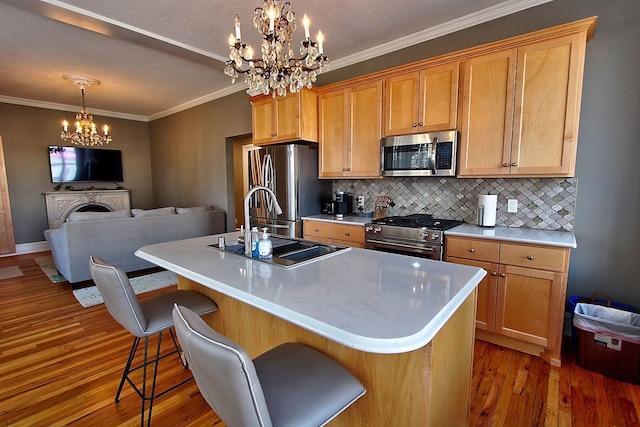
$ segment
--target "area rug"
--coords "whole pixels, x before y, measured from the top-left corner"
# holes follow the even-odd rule
[[[0,268],[0,280],[22,276],[24,274],[18,266],[12,266],[8,267]]]
[[[57,270],[55,267],[53,260],[51,256],[43,256],[41,257],[36,257],[35,262],[39,265],[42,270],[49,278],[53,283],[59,283],[67,281]]]
[[[166,287],[177,284],[177,278],[176,274],[170,271],[162,271],[129,279],[134,290],[135,294],[139,294]],[[87,287],[73,290],[73,294],[83,307],[89,307],[104,303],[104,302],[96,286]]]

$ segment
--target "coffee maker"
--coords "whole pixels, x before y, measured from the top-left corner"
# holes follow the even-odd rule
[[[342,191],[336,191],[334,199],[323,203],[322,210],[322,214],[336,215],[340,214],[342,215],[349,214],[353,214],[353,195]]]

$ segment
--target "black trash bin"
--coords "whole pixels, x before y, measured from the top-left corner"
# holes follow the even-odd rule
[[[576,363],[581,367],[626,382],[636,384],[640,383],[640,314],[605,306],[582,303],[578,303],[575,309],[573,324],[577,332],[577,346]]]

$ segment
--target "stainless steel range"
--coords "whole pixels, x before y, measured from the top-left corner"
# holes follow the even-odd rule
[[[405,216],[397,216],[375,219],[370,223],[365,224],[365,247],[369,249],[415,256],[437,260],[443,260],[444,231],[460,224],[462,221],[441,219],[435,219],[429,214],[414,214]]]

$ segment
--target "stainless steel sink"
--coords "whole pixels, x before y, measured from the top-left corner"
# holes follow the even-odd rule
[[[350,249],[349,247],[320,243],[301,239],[277,236],[279,237],[270,236],[273,247],[273,255],[271,259],[250,258],[259,261],[281,266],[279,267],[289,268],[317,261]],[[244,252],[244,245],[235,241],[230,241],[225,244],[223,251],[245,257]],[[218,243],[209,246],[220,250]]]

